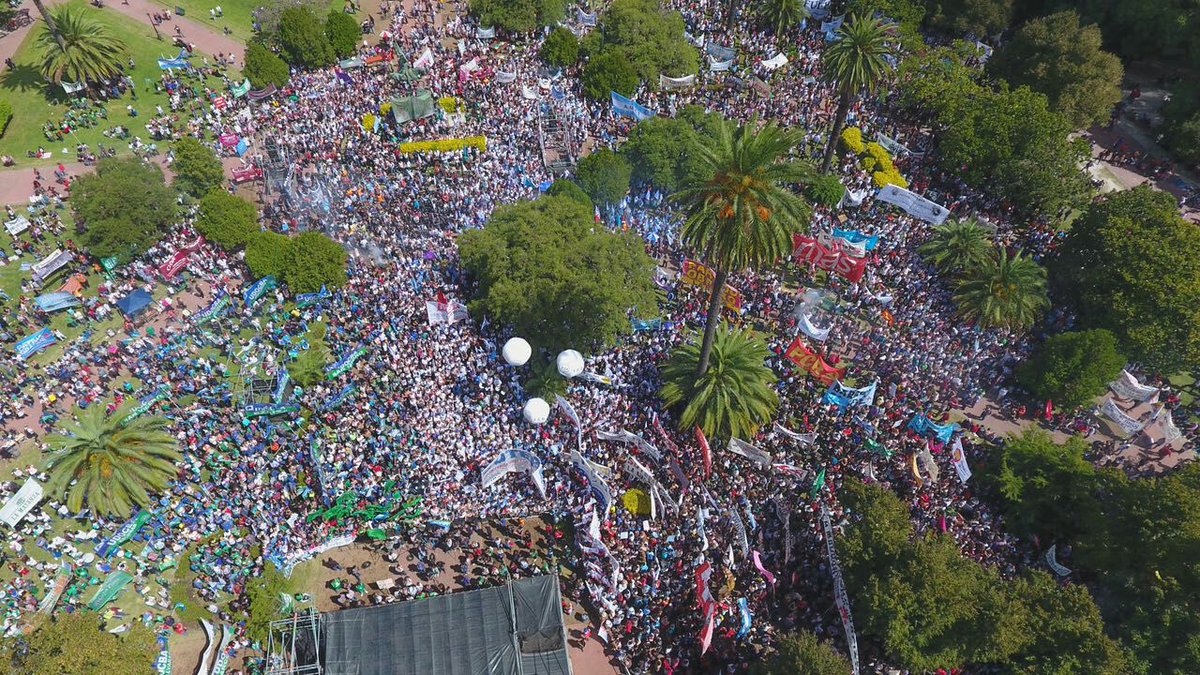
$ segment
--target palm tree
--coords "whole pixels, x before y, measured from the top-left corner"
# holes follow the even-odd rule
[[[716,333],[712,351],[711,367],[698,379],[695,374],[702,350],[694,338],[677,348],[662,366],[663,386],[659,393],[667,407],[683,406],[678,422],[681,429],[691,429],[698,425],[709,438],[751,438],[761,426],[769,422],[778,407],[779,397],[774,387],[777,378],[765,362],[771,352],[748,330],[731,329],[727,326]]]
[[[826,48],[822,56],[823,77],[828,81],[835,84],[839,95],[838,106],[833,128],[827,146],[821,168],[822,173],[827,173],[850,107],[856,95],[861,91],[873,92],[889,67],[886,57],[892,52],[888,44],[888,30],[880,19],[853,16],[838,29],[835,41]]]
[[[46,491],[52,494],[66,493],[66,505],[74,512],[81,511],[85,501],[95,513],[128,517],[133,505],[146,506],[151,503],[151,493],[161,492],[176,475],[176,463],[180,458],[175,439],[166,429],[166,420],[158,417],[140,417],[122,425],[119,417],[106,418],[101,405],[94,405],[82,413],[80,421],[68,433],[51,435],[47,440],[56,451],[48,466],[50,478]]]
[[[919,251],[941,274],[954,274],[983,265],[990,257],[994,250],[990,234],[974,220],[951,221],[935,227],[933,238],[919,247]]]
[[[53,18],[45,6],[42,0],[33,0],[34,5],[39,12],[46,24],[48,29],[54,38],[61,50],[66,51],[67,47],[66,43],[62,35],[59,31]]]
[[[52,18],[46,13],[47,23],[36,39],[43,59],[42,74],[52,82],[100,82],[119,75],[127,53],[127,43],[102,23],[70,6],[55,9]]]
[[[799,0],[761,0],[761,17],[766,26],[772,29],[777,39],[783,36],[786,31],[807,19],[810,15],[805,5]]]
[[[1000,327],[1018,330],[1030,327],[1050,306],[1047,290],[1047,277],[1045,269],[1020,253],[1012,254],[1002,251],[998,251],[981,266],[967,270],[966,276],[958,285],[954,297],[963,318],[976,321],[983,327]]]
[[[687,218],[682,229],[682,241],[714,267],[716,273],[710,298],[702,349],[695,376],[703,376],[708,366],[715,329],[719,321],[725,283],[730,273],[771,264],[790,253],[793,247],[792,236],[807,225],[811,212],[804,199],[784,185],[802,181],[813,174],[810,166],[787,157],[802,138],[798,132],[780,129],[773,122],[757,129],[757,119],[751,119],[746,125],[738,126],[725,122],[718,124],[713,136],[700,138],[692,149],[700,168],[674,197],[686,208]]]

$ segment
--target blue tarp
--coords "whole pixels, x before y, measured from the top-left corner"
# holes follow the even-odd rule
[[[35,299],[35,303],[42,311],[51,312],[72,307],[78,306],[82,303],[75,296],[68,292],[62,291],[40,295]]]
[[[614,114],[631,117],[639,122],[653,116],[657,113],[648,109],[634,101],[621,95],[614,91],[610,93]]]
[[[158,59],[157,62],[161,70],[180,69],[185,69],[190,68],[190,64],[187,59],[190,57],[190,53],[185,49],[181,49],[179,55],[172,59]]]
[[[131,318],[135,317],[144,311],[153,301],[152,295],[143,289],[137,289],[125,297],[117,301],[116,305],[125,315]]]

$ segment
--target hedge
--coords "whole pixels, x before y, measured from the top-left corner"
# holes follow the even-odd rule
[[[861,130],[856,127],[848,127],[841,133],[841,140],[846,149],[852,152],[856,155],[862,154],[866,151]]]
[[[402,154],[407,154],[454,151],[466,148],[475,148],[483,151],[487,151],[487,142],[485,136],[474,136],[460,139],[447,139],[432,141],[410,142],[400,144],[397,151]]]
[[[5,101],[0,101],[0,136],[3,136],[13,116],[13,109],[11,104]]]

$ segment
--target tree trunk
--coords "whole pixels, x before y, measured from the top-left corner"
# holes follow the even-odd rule
[[[723,305],[723,292],[728,274],[725,269],[718,269],[715,277],[706,320],[705,329],[701,352],[696,375],[697,379],[703,376],[708,368],[714,339],[717,326],[720,322]]]
[[[33,0],[33,2],[62,51],[66,53],[67,46],[52,17],[43,3],[43,0]]]
[[[734,27],[735,11],[739,0],[728,0],[727,5],[727,9],[726,24],[727,30],[732,31]]]
[[[839,140],[840,134],[843,129],[850,105],[852,101],[852,95],[850,91],[844,91],[840,97],[834,123],[824,156],[820,172],[824,174],[828,173]]]

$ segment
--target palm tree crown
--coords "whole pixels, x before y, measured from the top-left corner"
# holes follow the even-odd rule
[[[1050,306],[1046,285],[1046,270],[1020,253],[1010,254],[1002,251],[998,252],[979,267],[967,270],[967,275],[958,285],[954,297],[962,317],[978,322],[981,327],[999,327],[1017,330],[1031,327]]]
[[[786,31],[798,25],[810,16],[805,5],[799,0],[761,0],[761,17],[765,25],[772,30],[777,38],[781,37]]]
[[[127,44],[102,23],[70,6],[64,6],[51,12],[53,16],[52,22],[47,21],[36,38],[42,57],[42,74],[53,83],[70,82],[100,82],[119,75],[127,52]]]
[[[57,453],[51,460],[48,467],[50,475],[47,491],[52,494],[66,493],[66,505],[74,512],[81,511],[85,501],[95,512],[108,515],[128,516],[133,505],[146,506],[151,503],[151,493],[165,490],[177,471],[175,463],[181,458],[174,437],[166,431],[166,419],[155,417],[137,418],[123,425],[118,417],[106,418],[100,405],[95,405],[82,413],[80,420],[69,433],[52,435],[47,439]]]
[[[836,38],[825,50],[822,56],[823,75],[826,80],[835,84],[840,95],[838,108],[821,171],[827,172],[848,111],[855,95],[864,90],[872,93],[890,67],[887,58],[890,54],[888,27],[879,19],[853,16],[838,29]]]
[[[717,331],[713,347],[711,365],[702,377],[696,378],[695,373],[701,350],[700,346],[694,339],[676,349],[662,367],[664,382],[659,394],[668,407],[683,406],[679,419],[680,429],[691,429],[698,425],[709,438],[752,438],[759,428],[770,420],[778,406],[778,395],[773,387],[777,379],[765,362],[770,353],[766,346],[748,331],[726,328]]]
[[[985,264],[994,250],[990,234],[974,220],[950,221],[934,228],[934,237],[919,247],[919,251],[941,274],[953,274]]]

